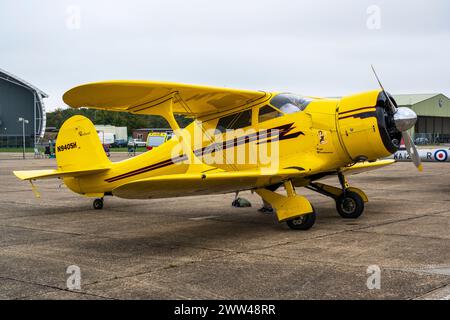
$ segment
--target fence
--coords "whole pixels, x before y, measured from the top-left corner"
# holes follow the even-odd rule
[[[22,148],[23,146],[23,137],[21,136],[0,136],[0,148]],[[26,136],[25,139],[25,144],[27,148],[34,147],[34,138],[31,136]]]

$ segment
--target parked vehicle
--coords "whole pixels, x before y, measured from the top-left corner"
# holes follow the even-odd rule
[[[119,139],[115,140],[113,144],[110,146],[116,148],[127,147],[128,145],[128,141],[124,139]]]
[[[128,146],[145,147],[146,147],[146,142],[139,139],[130,139],[128,142]]]
[[[429,144],[429,139],[424,137],[420,137],[415,139],[415,144],[418,145],[422,145]]]
[[[102,145],[106,145],[108,146],[113,144],[115,140],[115,137],[113,133],[106,133],[102,131],[98,131],[98,135],[100,140],[102,144]]]
[[[149,151],[160,146],[161,145],[172,138],[173,135],[172,132],[150,132],[148,136],[146,146]]]

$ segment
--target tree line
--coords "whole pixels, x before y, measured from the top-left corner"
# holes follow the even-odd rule
[[[55,111],[47,113],[47,127],[53,127],[60,129],[62,125],[66,120],[75,115],[81,115],[88,118],[96,125],[111,125],[119,127],[127,127],[130,134],[134,129],[149,128],[170,128],[170,127],[166,120],[160,116],[148,115],[137,115],[124,112],[119,112],[100,110],[82,108],[80,109],[71,109],[56,109]],[[192,120],[182,116],[177,115],[176,118],[180,126],[183,127],[187,126]]]

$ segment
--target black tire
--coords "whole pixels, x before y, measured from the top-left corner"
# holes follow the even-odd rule
[[[312,228],[312,227],[315,223],[316,219],[316,214],[314,210],[312,213],[301,216],[290,220],[286,221],[286,223],[289,227],[290,228],[294,230],[308,230]]]
[[[364,201],[358,193],[350,191],[347,191],[336,199],[336,207],[339,214],[342,218],[349,219],[355,219],[361,216],[364,210]]]
[[[97,199],[95,200],[94,200],[93,204],[93,208],[96,210],[102,210],[104,205],[104,203],[103,199]]]

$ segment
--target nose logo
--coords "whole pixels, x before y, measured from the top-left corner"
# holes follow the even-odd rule
[[[90,135],[91,132],[87,132],[79,131],[78,133],[80,137]]]
[[[319,131],[318,133],[319,139],[319,143],[322,145],[327,143],[326,136],[323,131]]]

